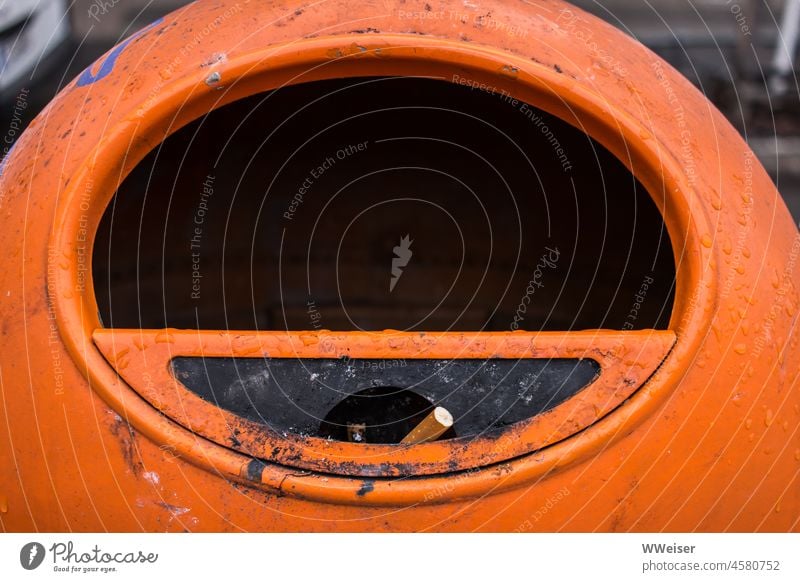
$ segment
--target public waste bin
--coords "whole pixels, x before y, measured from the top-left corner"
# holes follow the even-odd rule
[[[792,530],[800,513],[800,406],[798,326],[799,233],[772,182],[741,137],[697,89],[653,53],[611,26],[565,3],[448,0],[320,3],[200,0],[136,32],[82,73],[34,121],[2,164],[0,232],[7,260],[0,274],[1,363],[0,508],[6,530],[469,531]],[[453,419],[434,436],[414,442],[408,436],[440,409]]]

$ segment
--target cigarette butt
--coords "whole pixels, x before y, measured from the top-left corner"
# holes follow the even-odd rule
[[[365,442],[366,424],[361,423],[357,424],[348,424],[347,427],[348,441],[353,442],[361,443]]]
[[[401,442],[403,444],[416,444],[436,440],[453,425],[453,418],[451,413],[442,407],[436,407],[433,411],[422,420]]]

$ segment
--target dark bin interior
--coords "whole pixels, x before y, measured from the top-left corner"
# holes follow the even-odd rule
[[[529,105],[514,105],[498,95],[439,80],[412,78],[358,78],[301,84],[247,98],[217,110],[170,136],[138,165],[119,188],[102,221],[94,246],[93,275],[100,314],[105,327],[294,330],[542,330],[667,328],[672,308],[676,264],[662,218],[648,194],[621,162],[581,131]]]

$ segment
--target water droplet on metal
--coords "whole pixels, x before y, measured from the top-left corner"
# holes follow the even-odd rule
[[[164,331],[165,332],[159,332],[155,337],[155,343],[174,343],[175,341],[174,337],[168,332]]]
[[[732,252],[732,244],[730,240],[731,239],[725,239],[725,240],[723,244],[723,251],[726,255],[730,255]]]

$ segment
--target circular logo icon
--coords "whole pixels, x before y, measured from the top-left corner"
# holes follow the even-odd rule
[[[33,570],[41,565],[45,557],[46,552],[44,546],[37,542],[32,542],[24,545],[20,552],[20,562],[23,568],[27,570]]]

